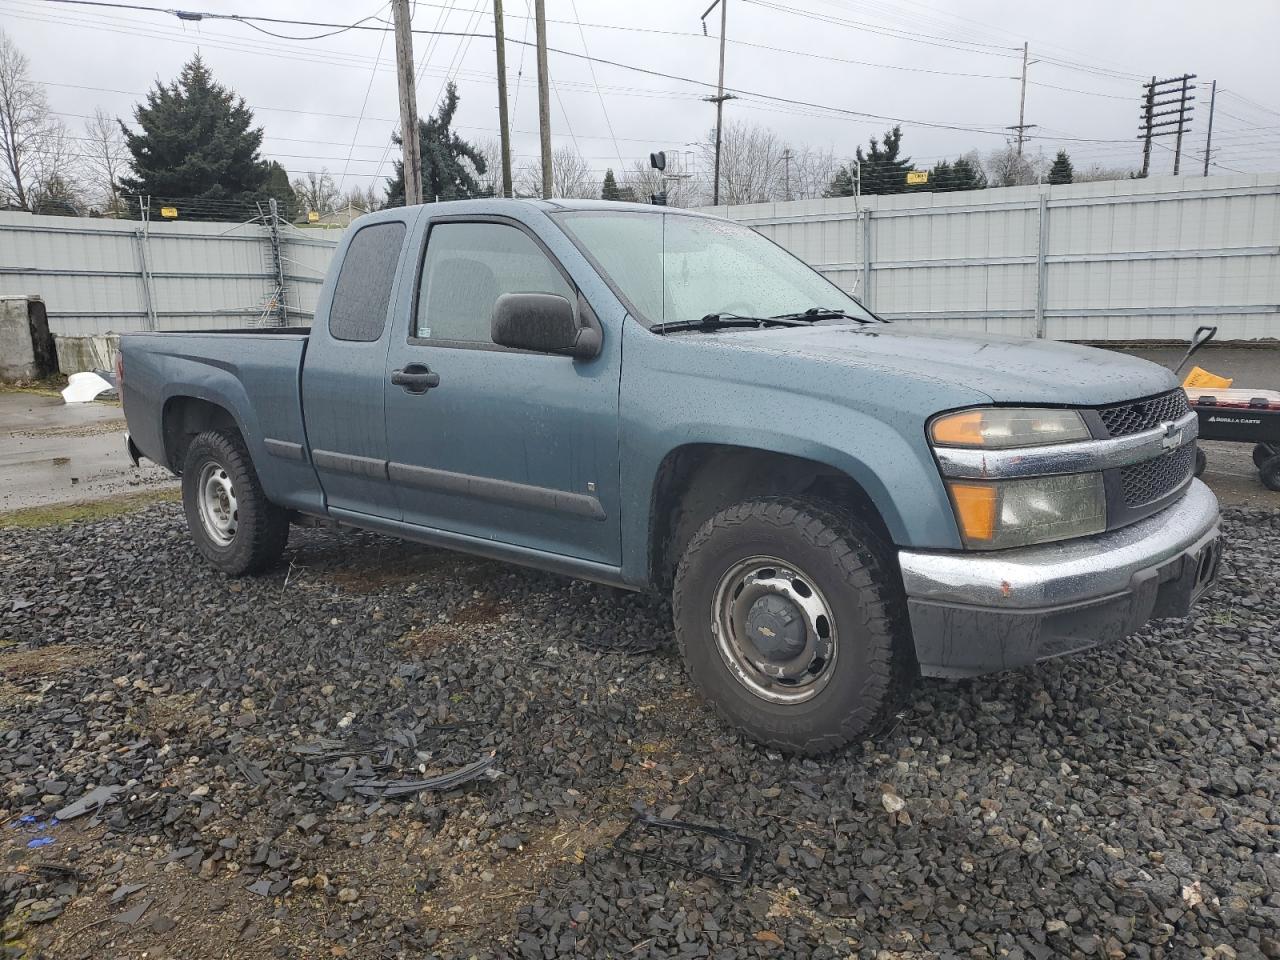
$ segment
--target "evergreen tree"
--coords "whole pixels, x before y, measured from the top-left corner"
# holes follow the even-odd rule
[[[912,167],[910,157],[900,157],[902,133],[898,125],[886,132],[882,144],[875,138],[871,138],[868,152],[864,155],[861,147],[857,148],[856,155],[861,165],[861,193],[868,195],[901,193],[907,191],[906,174]]]
[[[918,189],[940,192],[980,189],[987,187],[985,175],[973,162],[963,156],[952,162],[944,160],[937,163],[931,170],[928,184]]]
[[[910,157],[900,157],[902,133],[898,125],[886,132],[882,143],[874,137],[870,139],[868,152],[864,155],[863,148],[857,147],[856,154],[858,164],[851,163],[839,168],[824,193],[828,197],[852,196],[859,181],[861,194],[884,194],[901,193],[907,191],[906,174],[912,168]]]
[[[281,164],[274,160],[267,163],[267,179],[263,189],[267,197],[277,200],[278,214],[281,219],[290,222],[294,220],[298,210],[296,195],[290,183],[287,171]]]
[[[422,167],[424,202],[442,201],[492,195],[492,188],[482,188],[473,172],[483,175],[488,167],[481,151],[450,129],[459,99],[454,82],[447,85],[443,102],[437,112],[424,121],[419,117],[418,126]],[[387,181],[387,207],[404,204],[404,174],[402,160],[396,160],[394,164],[395,175]],[[393,141],[399,146],[402,142],[398,135],[393,135]]]
[[[617,183],[612,169],[608,167],[604,176],[601,191],[601,196],[602,200],[618,201],[623,199],[623,194],[621,189]]]
[[[854,179],[852,166],[842,166],[837,171],[824,193],[825,197],[839,197],[852,196],[854,192]]]
[[[253,114],[242,99],[216,82],[198,54],[184,66],[178,79],[166,86],[157,81],[155,89],[148,93],[145,104],[136,105],[133,115],[140,129],[137,134],[121,123],[136,177],[120,179],[122,188],[128,192],[159,197],[246,202],[263,199],[270,172],[259,154],[263,131],[253,126]]]
[[[1059,150],[1055,159],[1050,168],[1047,179],[1050,184],[1069,184],[1073,182],[1074,173],[1072,165],[1068,155],[1065,150]]]

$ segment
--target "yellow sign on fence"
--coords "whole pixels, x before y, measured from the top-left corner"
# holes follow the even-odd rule
[[[320,219],[320,213],[314,210],[310,210],[307,215],[307,219],[309,223],[317,223]]]
[[[922,185],[927,183],[929,175],[928,171],[911,170],[906,173],[906,181],[907,185]]]
[[[179,214],[178,208],[170,206],[163,206],[160,211],[162,217],[168,219],[174,219],[178,218]]]

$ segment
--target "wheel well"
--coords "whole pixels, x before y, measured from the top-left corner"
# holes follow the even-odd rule
[[[677,564],[693,534],[710,516],[735,503],[755,497],[787,494],[808,496],[833,502],[853,510],[858,517],[871,526],[888,543],[893,543],[889,531],[868,493],[852,477],[832,466],[817,461],[775,452],[729,445],[697,444],[680,447],[668,454],[659,469],[654,488],[650,526],[650,580],[664,592],[671,584]]]
[[[175,473],[180,473],[189,447],[195,436],[208,430],[230,430],[239,435],[239,428],[230,412],[217,404],[194,397],[182,396],[171,398],[166,402],[163,413],[163,434],[165,455],[169,466]]]

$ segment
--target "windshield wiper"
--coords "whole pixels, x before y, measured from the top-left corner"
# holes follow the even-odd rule
[[[778,315],[770,319],[783,320],[793,320],[809,322],[832,319],[848,319],[864,324],[872,322],[873,320],[884,323],[890,322],[869,312],[869,317],[850,313],[842,310],[822,307],[813,307],[803,311]]]
[[[672,321],[655,324],[649,328],[651,332],[660,334],[688,330],[711,330],[731,328],[762,328],[768,325],[777,326],[803,326],[806,322],[794,316],[770,317],[759,317],[745,316],[727,312],[708,313],[697,320]]]

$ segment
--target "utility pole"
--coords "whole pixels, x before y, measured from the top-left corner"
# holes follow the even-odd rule
[[[784,198],[788,201],[792,200],[790,182],[790,164],[792,157],[792,153],[791,148],[787,147],[783,149],[782,158],[784,160],[785,180]]]
[[[1152,140],[1152,127],[1154,94],[1156,78],[1153,74],[1150,84],[1145,85],[1146,91],[1144,98],[1144,104],[1142,120],[1145,133],[1144,140],[1142,167],[1140,173],[1140,178],[1146,178],[1149,174]]]
[[[1021,157],[1023,150],[1025,123],[1025,105],[1029,46],[1028,42],[1024,41],[1020,93],[1019,119],[1017,129],[1018,136],[1017,141],[1017,155]]]
[[[1210,110],[1208,120],[1208,127],[1206,137],[1206,144],[1204,154],[1203,176],[1207,177],[1209,173],[1214,112],[1216,100],[1216,79],[1212,81]]]
[[[727,13],[727,0],[714,0],[701,17],[704,34],[706,33],[706,18],[719,3],[721,14],[719,42],[719,65],[717,93],[714,97],[707,97],[702,99],[716,104],[716,119],[713,180],[713,206],[719,204],[722,131],[723,101],[736,98],[724,93],[724,78]]]
[[[1169,135],[1177,135],[1173,174],[1179,175],[1181,148],[1183,135],[1190,123],[1195,97],[1189,94],[1196,86],[1190,83],[1197,75],[1191,74],[1184,75],[1159,81],[1154,76],[1151,82],[1143,85],[1145,90],[1138,138],[1144,140],[1143,167],[1140,176],[1145,177],[1149,174],[1151,142],[1154,137]],[[1157,110],[1161,107],[1171,107],[1166,110]]]
[[[547,55],[547,39],[545,9],[545,0],[534,0],[536,33],[539,106],[539,118],[543,199],[550,199],[553,193],[550,127],[549,82]]]
[[[416,100],[416,95],[409,0],[392,0],[396,50],[405,198],[406,206],[423,203],[422,170]]]
[[[502,0],[494,0],[496,59],[502,176],[501,196],[506,197],[513,197],[510,139],[506,75],[504,23],[503,19]]]
[[[1173,173],[1174,177],[1179,174],[1183,135],[1187,108],[1188,76],[1182,76],[1181,93],[1178,111],[1178,119]]]
[[[1022,156],[1024,143],[1026,136],[1026,130],[1036,127],[1036,124],[1026,124],[1025,119],[1025,109],[1028,66],[1032,62],[1028,60],[1029,50],[1029,44],[1024,41],[1020,91],[1019,120],[1016,125],[1011,125],[1005,128],[1016,131],[1016,153],[1018,157]]]

